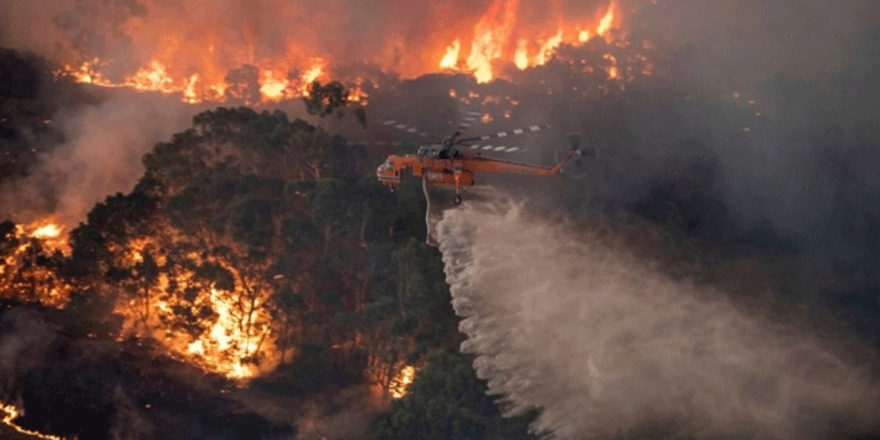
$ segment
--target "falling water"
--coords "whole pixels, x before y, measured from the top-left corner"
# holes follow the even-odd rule
[[[630,253],[613,248],[585,232],[527,215],[523,206],[508,202],[467,202],[458,208],[446,211],[437,231],[455,311],[461,317],[460,330],[468,336],[461,349],[476,356],[474,364],[479,376],[488,380],[489,392],[500,396],[510,414],[536,407],[542,411],[531,429],[559,439],[604,438],[611,436],[643,434],[649,437],[792,439],[827,438],[875,430],[880,419],[880,389],[870,372],[830,350],[836,342],[739,308],[721,292],[671,279]]]

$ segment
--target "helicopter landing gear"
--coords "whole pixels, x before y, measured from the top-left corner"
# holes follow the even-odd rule
[[[453,204],[456,205],[456,206],[461,204],[462,203],[462,199],[460,195],[456,195],[453,199]]]

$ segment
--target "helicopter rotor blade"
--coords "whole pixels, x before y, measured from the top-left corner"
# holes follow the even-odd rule
[[[475,123],[475,122],[480,121],[483,114],[483,112],[477,111],[469,111],[464,113],[464,115],[458,127],[458,131],[462,131],[466,129]]]
[[[545,124],[538,125],[533,125],[523,128],[519,128],[511,130],[475,137],[459,139],[457,142],[458,144],[467,142],[484,141],[496,138],[505,138],[509,136],[513,136],[528,133],[535,132],[549,128],[549,125]]]
[[[517,146],[493,145],[482,145],[476,144],[474,145],[469,145],[468,147],[473,150],[477,150],[486,152],[501,153],[517,153],[526,151],[528,149]]]
[[[421,144],[417,142],[395,141],[356,141],[354,142],[350,142],[350,145],[354,146],[367,147],[375,146],[386,147],[398,147],[415,148],[421,146]]]
[[[434,137],[422,130],[418,128],[401,122],[393,119],[387,119],[380,124],[390,127],[412,134],[425,138],[431,138]]]

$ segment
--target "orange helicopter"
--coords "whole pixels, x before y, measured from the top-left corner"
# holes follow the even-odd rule
[[[509,152],[518,151],[518,147],[467,144],[475,142],[538,131],[549,127],[545,125],[534,125],[523,129],[518,129],[477,137],[463,138],[459,139],[460,131],[445,139],[442,144],[422,145],[418,150],[417,154],[391,155],[377,169],[377,178],[393,191],[402,181],[402,174],[409,168],[413,177],[421,177],[424,184],[428,184],[454,187],[457,193],[452,202],[456,205],[462,203],[461,188],[474,186],[476,173],[510,173],[543,176],[552,176],[558,174],[568,162],[581,153],[576,147],[578,138],[575,134],[569,135],[570,151],[553,168],[516,162],[483,156],[482,151]],[[397,121],[389,120],[382,124],[394,125]],[[455,147],[466,144],[469,148],[465,150]],[[397,128],[403,128],[401,123]]]

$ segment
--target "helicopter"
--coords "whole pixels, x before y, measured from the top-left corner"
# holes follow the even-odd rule
[[[389,155],[385,162],[378,166],[376,173],[379,181],[389,187],[392,192],[402,183],[402,175],[409,169],[413,177],[421,177],[424,184],[452,187],[457,191],[452,203],[458,205],[462,203],[461,188],[475,185],[475,175],[482,173],[490,174],[509,173],[542,176],[552,176],[557,174],[576,156],[581,154],[577,147],[579,137],[575,134],[569,135],[570,150],[554,167],[547,167],[488,157],[483,155],[483,151],[504,152],[515,152],[519,147],[512,147],[489,145],[476,145],[475,142],[538,131],[550,127],[544,124],[481,136],[461,138],[460,129],[440,143],[419,146],[417,154]],[[415,133],[415,129],[410,128],[393,120],[387,120],[382,124]],[[458,146],[468,146],[463,150]]]

